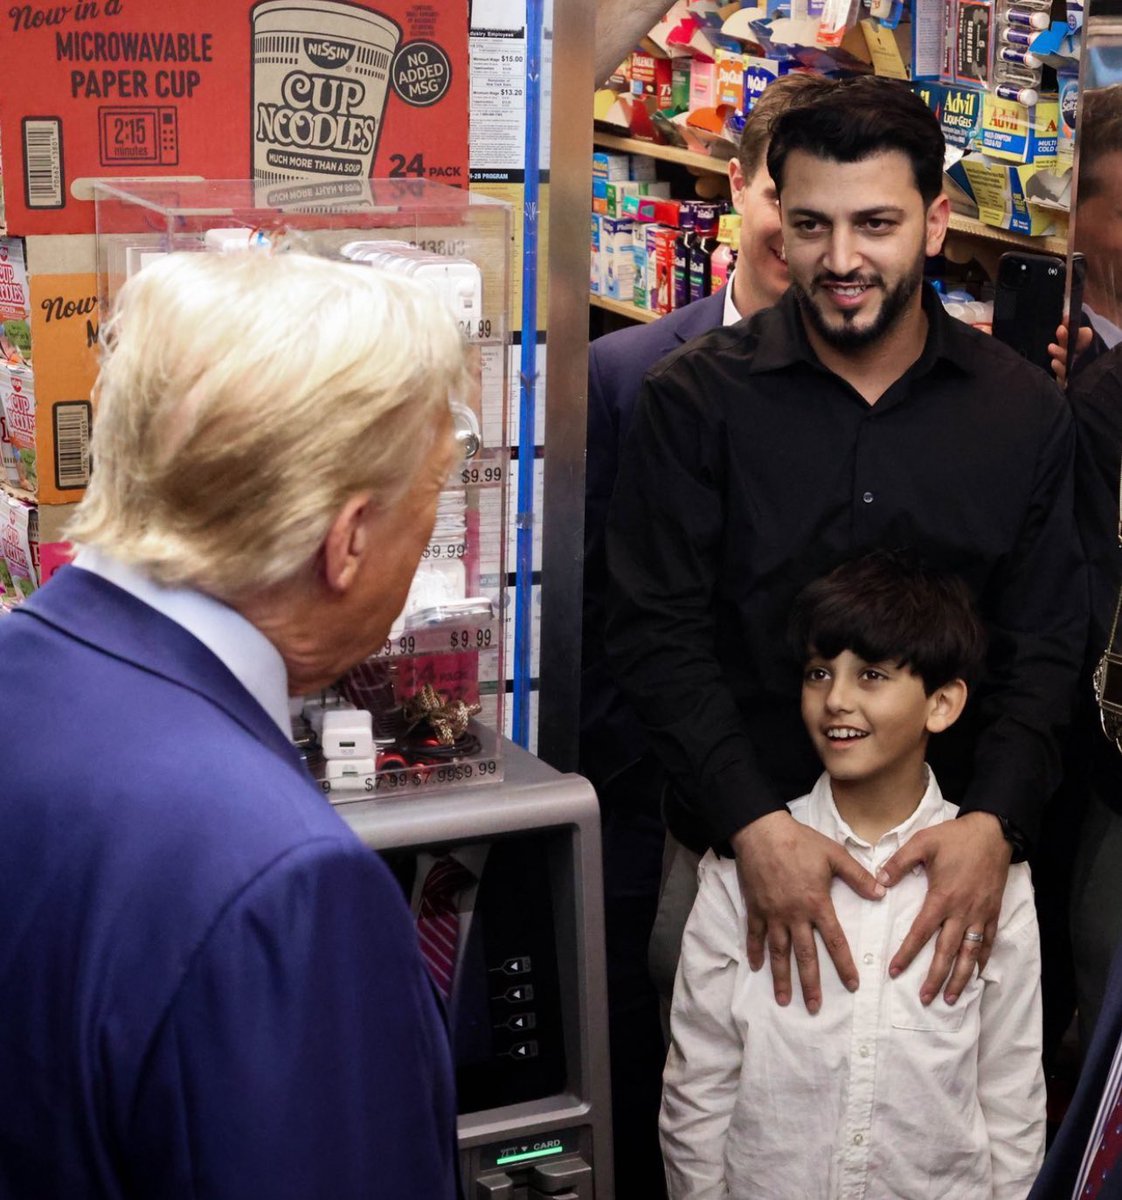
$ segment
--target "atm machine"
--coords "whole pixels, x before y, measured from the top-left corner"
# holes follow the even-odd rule
[[[364,842],[383,856],[410,896],[420,872],[433,857],[452,852],[481,867],[471,920],[449,1007],[460,1097],[459,1137],[465,1196],[474,1200],[612,1200],[613,1188],[599,819],[596,795],[585,779],[559,773],[507,741],[503,746],[504,780],[492,786],[433,791],[341,804],[338,810]]]

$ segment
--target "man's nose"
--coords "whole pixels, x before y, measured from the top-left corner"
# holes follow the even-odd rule
[[[825,267],[833,274],[840,277],[846,276],[857,270],[862,263],[857,239],[854,231],[842,225],[837,225],[831,231],[824,261]]]

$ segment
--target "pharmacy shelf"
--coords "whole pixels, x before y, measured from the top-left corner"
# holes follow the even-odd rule
[[[596,129],[593,136],[594,144],[604,149],[643,155],[664,161],[686,166],[693,169],[723,176],[727,174],[728,165],[727,160],[662,144],[604,133]]]
[[[1063,236],[1034,237],[1004,230],[987,225],[976,219],[952,212],[949,222],[949,230],[958,235],[1015,246],[1025,249],[1057,254],[1062,256],[1067,254],[1067,238]]]
[[[658,319],[661,314],[647,309],[642,309],[629,302],[602,297],[590,292],[589,301],[591,306],[605,310],[639,323],[648,323]]]
[[[727,174],[727,161],[661,144],[609,134],[596,130],[593,136],[594,143],[601,148],[642,155],[656,159],[685,165],[696,170],[723,176]],[[974,218],[952,212],[949,227],[954,234],[985,241],[1001,243],[1022,248],[1064,255],[1067,251],[1066,236],[1032,237],[999,229],[985,224]]]

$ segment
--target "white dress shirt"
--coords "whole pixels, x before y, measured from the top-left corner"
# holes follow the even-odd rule
[[[934,938],[895,981],[886,969],[922,904],[928,887],[919,867],[877,901],[867,901],[835,878],[831,897],[860,974],[860,988],[851,995],[842,985],[817,934],[823,998],[819,1014],[809,1015],[797,985],[786,1009],[774,1003],[770,964],[751,972],[746,957],[746,913],[734,861],[708,853],[699,866],[699,893],[685,930],[672,1008],[672,1045],[666,1064],[660,1129],[671,1200],[858,1200],[1019,1200],[1027,1195],[1043,1157],[1045,1125],[1038,931],[1028,866],[1011,867],[995,945],[986,970],[972,979],[952,1008],[939,995],[927,1009],[919,1001],[919,988],[933,958]],[[837,812],[826,774],[810,794],[789,805],[793,816],[843,845],[862,865],[874,873],[914,832],[955,816],[929,771],[928,787],[914,814],[871,846],[852,831]]]
[[[280,728],[286,738],[291,739],[292,731],[288,705],[287,671],[280,653],[264,634],[239,613],[213,598],[193,589],[166,587],[154,582],[142,572],[93,547],[79,548],[72,565],[100,576],[156,610],[194,636],[224,664]]]
[[[726,326],[735,324],[744,318],[736,307],[733,298],[733,280],[735,272],[730,270],[726,284],[726,293],[723,306],[722,324]]]

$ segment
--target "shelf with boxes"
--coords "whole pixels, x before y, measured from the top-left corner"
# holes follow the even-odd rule
[[[462,455],[439,497],[435,526],[412,582],[406,603],[380,650],[324,692],[293,702],[293,735],[324,791],[337,802],[501,779],[507,478],[509,471],[509,205],[484,196],[414,180],[357,182],[344,200],[330,200],[303,184],[152,180],[102,181],[96,188],[98,290],[106,310],[125,281],[157,258],[172,252],[309,253],[353,262],[358,268],[403,274],[424,282],[451,308],[464,334],[471,381],[465,393],[449,398]]]
[[[948,143],[947,188],[953,207],[945,256],[957,264],[976,260],[991,277],[1001,252],[1014,247],[1064,255],[1067,248],[1067,203],[1072,159],[1081,4],[1074,0],[894,0],[864,5],[788,0],[762,8],[718,6],[705,0],[679,0],[597,95],[595,144],[601,152],[643,156],[687,170],[699,179],[724,176],[744,119],[763,90],[782,75],[797,71],[838,75],[872,72],[904,80],[938,116]],[[606,308],[603,295],[593,305]]]

